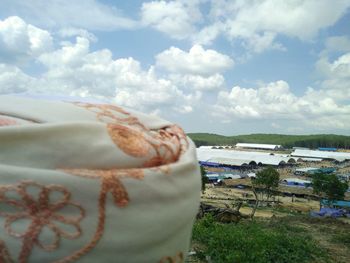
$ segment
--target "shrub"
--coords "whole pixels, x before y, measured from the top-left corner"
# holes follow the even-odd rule
[[[209,255],[213,262],[254,262],[258,263],[273,262],[306,262],[315,261],[319,262],[320,257],[326,258],[326,253],[319,248],[309,235],[299,229],[287,225],[280,221],[272,225],[264,222],[246,222],[234,225],[232,224],[222,224],[215,222],[212,216],[208,215],[195,223],[193,234],[193,240],[203,245],[201,251],[197,251],[198,258],[203,259]]]
[[[335,235],[334,235],[332,239],[333,242],[337,243],[342,244],[350,248],[350,237],[349,233],[340,233]]]

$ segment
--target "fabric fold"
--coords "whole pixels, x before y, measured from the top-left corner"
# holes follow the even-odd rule
[[[174,258],[175,262],[181,262],[185,259],[189,245],[192,226],[199,205],[200,179],[194,144],[185,134],[180,127],[158,118],[128,110],[112,104],[80,102],[69,99],[65,101],[52,101],[11,96],[0,96],[0,262],[73,262],[77,260],[83,262],[109,261],[118,262],[161,262],[165,259]],[[21,235],[16,234],[16,228],[21,229]],[[142,228],[152,229],[152,235]],[[129,244],[129,249],[125,249],[124,241]]]

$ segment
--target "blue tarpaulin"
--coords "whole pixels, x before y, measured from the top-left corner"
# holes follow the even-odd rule
[[[199,161],[199,164],[204,166],[215,167],[220,167],[220,164],[216,163],[203,161]]]
[[[314,211],[310,212],[310,215],[313,217],[332,217],[334,218],[346,216],[348,217],[350,214],[348,213],[350,212],[343,209],[330,208],[322,207],[319,212]]]
[[[319,147],[318,150],[323,151],[337,151],[337,148],[327,147]]]
[[[349,208],[350,208],[350,201],[345,201],[341,200],[333,201],[331,203],[326,199],[321,199],[321,205],[327,206],[331,205],[336,207]]]

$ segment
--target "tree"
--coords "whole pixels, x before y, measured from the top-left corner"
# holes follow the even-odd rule
[[[272,167],[268,167],[264,169],[258,172],[257,171],[256,177],[253,181],[252,179],[253,184],[258,187],[263,188],[263,192],[267,195],[267,201],[271,195],[272,197],[272,191],[278,187],[279,182],[279,178],[280,176],[277,170]]]
[[[209,182],[207,175],[206,177],[206,172],[204,168],[202,167],[204,166],[200,166],[201,177],[202,185],[202,193],[206,192],[205,191],[205,184]]]
[[[313,187],[313,192],[320,196],[320,197],[324,197],[328,199],[329,204],[330,204],[337,200],[343,200],[345,195],[345,193],[348,188],[348,184],[339,180],[335,174],[315,173],[317,174],[314,174],[312,179]]]

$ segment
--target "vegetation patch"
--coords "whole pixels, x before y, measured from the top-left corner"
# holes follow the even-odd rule
[[[286,148],[290,148],[294,146],[314,148],[321,147],[332,147],[348,149],[350,148],[350,136],[336,135],[328,134],[306,135],[292,135],[270,134],[252,134],[248,135],[226,136],[219,135],[215,134],[203,133],[188,133],[189,137],[196,143],[197,147],[204,145],[233,145],[237,143],[263,143],[276,144],[281,145]]]
[[[347,233],[340,233],[333,236],[331,240],[332,241],[335,243],[342,244],[348,247],[349,249],[350,247],[350,233],[346,232]]]
[[[284,223],[283,219],[275,219],[268,221],[247,221],[236,224],[223,224],[216,222],[211,215],[206,215],[205,217],[197,221],[194,227],[193,236],[194,242],[201,244],[200,249],[197,249],[197,257],[202,260],[209,256],[212,262],[283,262],[329,262],[327,251],[319,246],[307,232],[303,231],[301,227],[289,224],[288,220]]]

